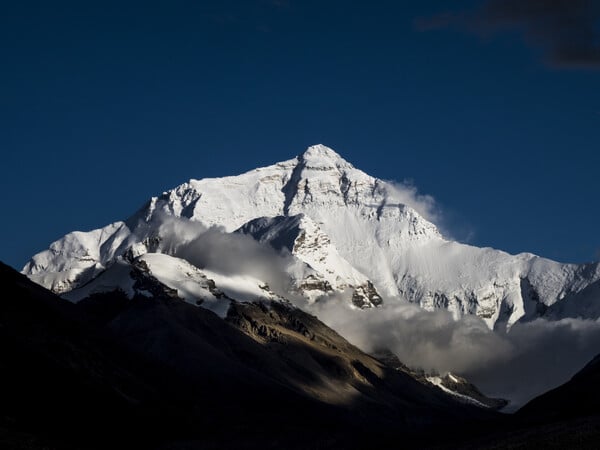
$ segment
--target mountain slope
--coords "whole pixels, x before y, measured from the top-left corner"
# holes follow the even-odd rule
[[[448,442],[449,447],[469,449],[575,449],[596,449],[600,440],[600,354],[592,360],[566,383],[539,396],[529,402],[515,414],[487,424],[472,434],[458,437],[455,444]]]
[[[409,301],[429,310],[443,308],[451,311],[456,318],[470,313],[482,318],[490,328],[506,328],[519,320],[526,321],[542,316],[550,318],[575,317],[597,318],[600,313],[594,297],[590,300],[591,286],[600,280],[599,263],[584,265],[562,264],[529,254],[512,255],[488,248],[478,248],[446,240],[433,224],[408,205],[410,198],[394,184],[370,176],[355,168],[329,148],[319,145],[310,147],[296,158],[232,177],[193,180],[150,200],[144,207],[129,219],[89,233],[73,233],[52,244],[50,249],[34,256],[23,270],[32,279],[57,292],[65,292],[86,283],[114,261],[118,255],[138,256],[146,252],[173,253],[165,244],[161,226],[171,218],[182,218],[202,229],[216,225],[226,232],[240,231],[281,249],[280,237],[299,239],[297,217],[303,217],[305,230],[313,230],[317,243],[313,250],[291,248],[294,257],[315,272],[312,279],[304,269],[304,278],[311,282],[299,293],[312,301],[330,288],[339,294],[350,285],[357,293],[356,304],[362,307],[376,305],[382,302]],[[290,272],[290,276],[302,286],[302,278]]]
[[[285,250],[289,252],[305,264],[295,282],[295,291],[306,295],[311,301],[335,291],[352,290],[352,303],[359,307],[369,307],[381,305],[382,300],[370,280],[351,265],[340,255],[332,244],[329,238],[314,221],[302,214],[292,216],[263,217],[251,220],[242,226],[237,232],[250,235],[259,242],[268,244],[277,250]]]
[[[517,412],[519,416],[537,419],[552,420],[589,416],[600,416],[600,355],[597,356],[578,372],[566,383],[532,400]]]
[[[161,390],[156,380],[159,376],[168,386],[175,378],[141,358],[123,351],[92,330],[90,319],[75,306],[37,285],[0,262],[0,282],[3,292],[0,302],[0,368],[2,375],[0,413],[0,448],[106,448],[120,434],[123,445],[132,445],[133,441],[141,445],[161,436],[162,430],[174,426],[178,418],[170,416],[168,411],[173,410],[165,396],[170,390]],[[147,422],[157,422],[160,416],[163,420],[163,428],[156,428],[157,433],[144,432]]]
[[[95,294],[71,305],[5,266],[0,264],[0,283],[7,292],[0,303],[0,326],[3,378],[0,428],[10,432],[0,434],[0,443],[33,436],[41,448],[102,448],[126,445],[130,448],[250,448],[304,448],[321,443],[327,448],[364,448],[367,442],[385,444],[388,439],[419,439],[423,426],[456,426],[462,422],[494,417],[482,410],[457,403],[436,389],[427,387],[407,375],[393,370],[358,350],[316,318],[281,302],[232,303],[225,321],[210,311],[187,304],[142,267],[132,266],[137,292],[146,291],[150,296],[137,293],[129,300],[123,292]],[[56,414],[56,404],[62,405],[60,414]]]

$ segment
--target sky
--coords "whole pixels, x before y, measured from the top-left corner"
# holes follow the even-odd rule
[[[2,158],[0,185],[4,212],[1,227],[0,260],[20,269],[30,257],[70,231],[94,229],[130,216],[149,198],[193,178],[226,176],[291,158],[312,144],[322,143],[333,148],[356,167],[378,178],[410,183],[435,200],[444,229],[460,241],[516,253],[527,251],[567,263],[600,260],[598,163],[600,159],[600,5],[593,0],[489,0],[408,2],[380,1],[246,0],[142,2],[28,2],[3,2],[0,18],[0,147]]]

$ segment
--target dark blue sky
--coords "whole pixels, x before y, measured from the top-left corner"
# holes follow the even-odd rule
[[[487,2],[481,1],[452,2],[453,14],[446,14],[448,2],[364,2],[292,0],[120,2],[5,2],[0,17],[0,146],[3,158],[1,183],[4,218],[0,225],[0,259],[20,269],[30,256],[69,231],[94,229],[132,214],[146,199],[190,179],[229,175],[290,158],[312,144],[325,143],[359,168],[382,179],[412,179],[421,193],[433,195],[444,213],[445,225],[458,238],[480,246],[493,246],[513,253],[529,251],[561,261],[578,262],[598,259],[600,115],[600,74],[597,61],[598,38],[583,61],[568,60],[554,48],[553,29],[536,29],[530,17],[515,17],[513,30],[497,30],[497,23],[468,16]]]

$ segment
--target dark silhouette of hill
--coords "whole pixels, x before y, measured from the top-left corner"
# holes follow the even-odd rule
[[[0,341],[2,382],[0,386],[0,446],[7,448],[248,448],[362,448],[366,445],[395,446],[398,442],[422,442],[429,428],[453,428],[468,421],[487,420],[495,414],[456,402],[438,389],[424,385],[402,371],[397,371],[362,352],[314,317],[284,303],[233,303],[225,320],[207,310],[184,303],[174,293],[140,269],[135,275],[153,297],[137,296],[130,301],[120,292],[92,296],[76,305],[66,302],[7,266],[0,263],[0,280],[4,291],[0,303]]]

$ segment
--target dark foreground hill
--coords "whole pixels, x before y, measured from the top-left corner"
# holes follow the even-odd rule
[[[141,269],[134,275],[149,297],[139,296],[130,301],[120,292],[93,296],[76,305],[64,301],[7,266],[0,264],[0,279],[3,291],[0,307],[0,399],[0,447],[25,449],[146,448],[174,449],[225,448],[597,448],[600,441],[600,366],[598,357],[564,385],[537,398],[511,417],[457,403],[438,389],[427,386],[406,373],[360,351],[314,317],[283,303],[233,303],[225,321],[207,310],[187,304]]]
[[[429,429],[452,429],[467,423],[490,420],[495,414],[454,401],[438,389],[424,385],[407,374],[391,368],[360,351],[314,317],[283,303],[233,303],[225,321],[207,310],[187,304],[141,269],[135,275],[150,297],[137,296],[131,301],[118,292],[92,297],[76,305],[64,301],[7,266],[0,265],[0,280],[4,291],[0,303],[0,370],[3,378],[0,387],[0,447],[7,448],[350,448],[361,448],[369,443],[380,446],[422,443]]]

